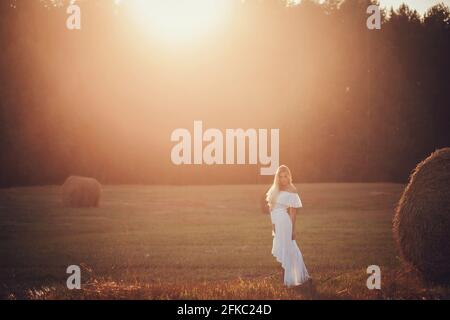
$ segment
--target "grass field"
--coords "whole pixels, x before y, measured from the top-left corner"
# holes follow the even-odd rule
[[[286,289],[282,283],[282,268],[271,254],[272,239],[270,217],[260,212],[260,199],[267,185],[173,186],[105,185],[101,208],[71,209],[60,207],[59,186],[28,187],[0,189],[0,297],[4,299],[231,299],[421,299],[450,298],[449,287],[425,285],[415,273],[402,266],[396,254],[392,238],[391,224],[395,205],[404,186],[395,184],[299,184],[298,188],[305,208],[299,210],[297,220],[297,240],[313,280],[312,284],[296,289]],[[67,290],[66,285],[66,267],[73,264],[82,266],[82,290]],[[382,290],[368,290],[366,286],[366,268],[373,264],[380,266],[382,273]]]

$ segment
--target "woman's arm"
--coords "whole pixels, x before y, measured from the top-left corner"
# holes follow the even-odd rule
[[[296,218],[297,208],[290,207],[289,210],[289,215],[291,219],[292,223],[292,240],[294,240],[296,239],[296,235],[295,228]]]

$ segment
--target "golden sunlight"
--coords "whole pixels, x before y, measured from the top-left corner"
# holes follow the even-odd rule
[[[212,31],[220,25],[224,20],[226,12],[229,6],[229,1],[223,0],[132,0],[131,5],[133,18],[137,21],[139,27],[164,41],[175,43],[184,42],[190,42],[195,39],[204,36]]]

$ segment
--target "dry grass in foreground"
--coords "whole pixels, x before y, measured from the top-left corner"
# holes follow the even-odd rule
[[[69,290],[63,287],[44,287],[27,290],[23,296],[10,295],[8,299],[31,299],[56,300],[65,299],[88,300],[114,300],[119,299],[132,300],[178,300],[185,299],[189,300],[228,299],[234,300],[245,299],[275,300],[350,299],[413,299],[417,300],[450,299],[450,286],[427,286],[413,270],[391,270],[384,273],[381,290],[368,290],[365,286],[366,276],[360,270],[342,274],[316,278],[311,282],[296,288],[287,288],[280,284],[280,274],[275,274],[264,277],[219,281],[206,281],[198,283],[172,284],[158,282],[148,283],[132,283],[118,282],[104,279],[92,281],[84,285],[81,290]]]

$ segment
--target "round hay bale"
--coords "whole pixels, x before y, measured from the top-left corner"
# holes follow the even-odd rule
[[[394,236],[399,253],[403,260],[419,271],[426,280],[441,282],[447,282],[450,278],[450,148],[445,148],[436,151],[418,165],[412,173],[408,184],[403,193],[396,209],[393,225]]]
[[[101,192],[101,185],[96,179],[88,177],[75,176],[71,176],[67,178],[62,186],[62,203],[64,207],[98,207],[100,202]]]

